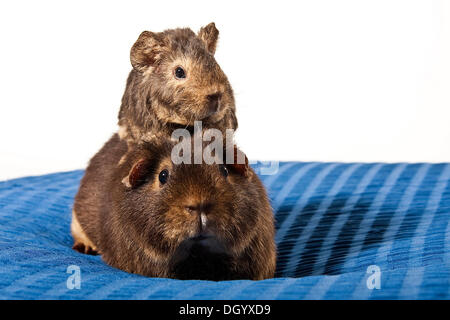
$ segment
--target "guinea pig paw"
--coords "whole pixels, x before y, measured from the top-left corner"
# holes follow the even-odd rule
[[[98,255],[98,253],[96,250],[89,246],[81,242],[77,242],[73,245],[72,249],[79,252],[83,254],[94,255]]]

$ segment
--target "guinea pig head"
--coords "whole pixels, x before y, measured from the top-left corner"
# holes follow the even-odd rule
[[[178,29],[172,29],[157,33],[148,31],[143,31],[131,49],[130,57],[132,65],[136,73],[140,74],[144,77],[139,82],[141,94],[146,95],[146,101],[159,120],[165,123],[172,123],[184,125],[192,125],[195,120],[202,120],[212,123],[221,120],[228,111],[235,109],[233,93],[227,78],[214,58],[215,51],[219,33],[213,22],[204,27],[196,34],[190,28]]]
[[[257,210],[252,204],[252,178],[254,172],[249,168],[247,158],[243,163],[219,164],[183,164],[175,165],[171,160],[171,145],[151,146],[133,156],[128,163],[129,171],[123,180],[124,195],[120,202],[121,217],[133,225],[133,233],[138,237],[153,256],[167,263],[168,276],[184,279],[207,279],[216,280],[238,278],[235,261],[248,245],[248,235],[254,232],[258,214]],[[234,147],[235,157],[240,151]]]

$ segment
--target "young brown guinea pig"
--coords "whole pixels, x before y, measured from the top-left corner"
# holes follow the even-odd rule
[[[130,57],[133,68],[129,75],[126,85],[119,114],[119,133],[120,137],[130,142],[149,141],[156,136],[169,136],[175,128],[192,126],[195,121],[202,121],[204,129],[211,128],[219,129],[224,133],[226,129],[237,129],[237,120],[235,114],[235,103],[232,88],[226,76],[219,66],[214,57],[219,32],[213,22],[204,27],[196,35],[190,28],[167,30],[159,33],[143,31],[131,49]]]
[[[125,271],[152,277],[167,277],[181,279],[205,279],[209,280],[248,279],[258,280],[273,277],[276,263],[273,214],[264,187],[254,171],[246,163],[218,164],[173,164],[171,154],[174,143],[167,139],[136,145],[127,152],[127,144],[115,134],[92,159],[81,182],[80,188],[76,196],[72,221],[72,231],[75,249],[83,253],[99,253],[107,264]],[[234,148],[235,157],[239,150]],[[120,160],[126,152],[124,159]]]

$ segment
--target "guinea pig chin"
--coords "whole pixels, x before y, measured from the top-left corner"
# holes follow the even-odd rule
[[[188,238],[182,242],[175,251],[169,262],[169,268],[170,272],[174,278],[183,279],[224,280],[234,278],[232,270],[233,265],[231,256],[227,251],[223,244],[214,236],[196,236],[198,237]]]

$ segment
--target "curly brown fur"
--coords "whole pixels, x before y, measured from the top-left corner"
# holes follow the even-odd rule
[[[74,205],[74,215],[86,236],[101,254],[106,263],[126,271],[154,277],[168,277],[184,279],[209,279],[213,280],[234,279],[261,279],[273,277],[275,269],[276,257],[273,214],[263,185],[252,169],[246,164],[221,166],[217,164],[186,164],[174,165],[170,156],[174,144],[167,139],[136,145],[128,153],[126,143],[115,134],[91,161],[82,180]],[[170,176],[164,185],[158,178],[160,171],[167,169]],[[123,155],[123,161],[117,164]]]
[[[227,129],[237,130],[237,120],[235,114],[235,104],[232,88],[226,76],[215,60],[214,55],[219,32],[212,22],[196,34],[190,29],[173,29],[158,33],[143,31],[131,50],[130,57],[133,68],[129,75],[119,114],[120,136],[128,141],[137,142],[142,140],[149,141],[155,136],[170,136],[175,127],[193,126],[194,121],[203,121],[203,128],[216,128],[223,132]],[[182,67],[185,72],[185,78],[181,79],[175,76],[176,67]]]

